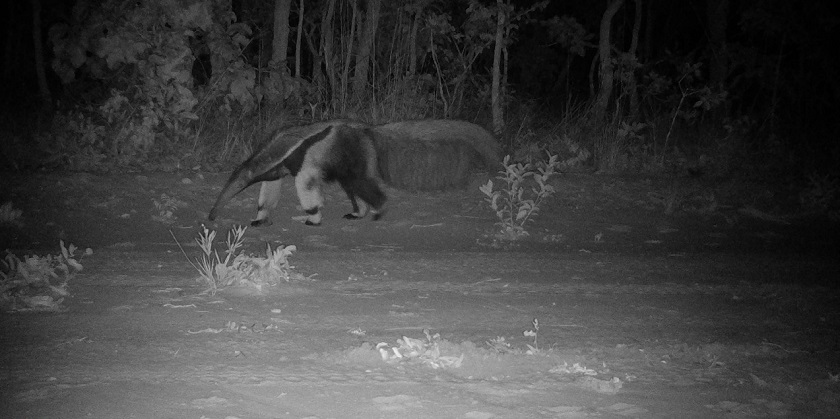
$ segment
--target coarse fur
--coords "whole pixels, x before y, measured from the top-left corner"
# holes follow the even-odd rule
[[[374,127],[374,141],[376,146],[380,173],[385,182],[395,187],[410,190],[443,190],[466,187],[473,169],[482,168],[489,171],[494,171],[501,167],[499,147],[495,138],[487,130],[470,122],[455,120],[415,120],[391,123]]]
[[[376,220],[381,217],[385,196],[380,186],[380,176],[388,183],[399,188],[411,190],[442,190],[467,186],[472,169],[481,167],[490,171],[500,167],[499,147],[491,134],[479,126],[465,121],[443,120],[418,120],[392,123],[372,127],[355,121],[330,121],[281,130],[234,171],[208,217],[214,219],[219,208],[240,191],[254,183],[262,182],[258,203],[258,214],[252,225],[270,224],[268,213],[279,203],[281,183],[280,178],[287,175],[293,176],[301,205],[307,213],[306,224],[319,225],[321,218],[319,210],[324,205],[320,187],[327,182],[338,182],[348,195],[354,210],[344,218],[354,219],[363,218],[370,206]]]

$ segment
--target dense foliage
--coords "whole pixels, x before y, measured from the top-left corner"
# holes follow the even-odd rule
[[[266,131],[278,125],[330,118],[355,118],[375,122],[428,117],[469,119],[489,126],[493,66],[497,29],[501,29],[501,105],[505,110],[503,144],[519,161],[549,152],[564,161],[608,171],[686,171],[723,175],[794,168],[800,179],[836,179],[832,163],[840,156],[835,118],[840,90],[831,80],[838,67],[834,53],[825,49],[839,24],[823,0],[800,5],[782,1],[691,0],[687,2],[609,1],[619,11],[607,22],[612,34],[603,40],[604,5],[481,0],[384,2],[373,0],[285,0],[250,2],[235,0],[110,0],[98,1],[78,0],[65,9],[44,7],[45,50],[55,108],[34,136],[15,126],[9,129],[4,165],[12,168],[61,167],[79,170],[171,169],[224,164],[241,159]],[[610,72],[612,92],[604,110],[590,107],[604,90],[604,68]],[[276,7],[288,6],[288,22],[275,22]],[[277,28],[290,30],[287,44],[276,45]],[[599,66],[599,53],[606,40],[609,66]]]

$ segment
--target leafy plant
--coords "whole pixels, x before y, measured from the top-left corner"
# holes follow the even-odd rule
[[[547,183],[557,170],[559,163],[556,155],[549,155],[547,161],[539,161],[536,165],[530,162],[526,163],[511,163],[509,154],[503,161],[504,169],[496,178],[504,183],[498,190],[494,190],[494,182],[490,180],[478,189],[485,195],[485,199],[500,221],[496,223],[500,228],[497,238],[515,240],[528,235],[524,225],[536,215],[542,202],[554,193],[554,187]],[[530,177],[537,185],[526,190],[525,183]]]
[[[460,356],[442,355],[441,346],[442,341],[439,332],[432,335],[428,329],[423,329],[426,340],[412,338],[405,336],[401,339],[396,340],[398,345],[392,346],[385,342],[381,342],[375,346],[384,361],[390,363],[407,362],[414,362],[429,366],[434,369],[456,368],[460,368],[464,359],[463,352]]]
[[[159,0],[140,2],[121,0],[108,0],[97,4],[82,2],[75,5],[69,22],[57,24],[50,28],[49,37],[53,50],[52,68],[68,89],[83,88],[91,79],[104,87],[97,96],[86,94],[80,97],[84,101],[82,106],[96,117],[95,130],[84,127],[75,131],[96,132],[104,141],[79,140],[81,146],[93,147],[94,156],[107,155],[120,164],[144,162],[154,153],[166,152],[168,147],[196,137],[196,127],[200,112],[214,105],[213,112],[230,114],[232,103],[243,109],[255,109],[254,72],[240,52],[250,43],[250,30],[245,24],[237,23],[228,1],[220,0],[182,4]],[[208,57],[215,71],[204,89],[196,89],[192,71],[197,52],[193,49],[197,38],[213,53]]]
[[[303,276],[292,272],[293,267],[289,263],[289,258],[296,249],[294,245],[278,247],[274,249],[267,245],[265,257],[250,256],[237,251],[243,246],[246,227],[242,226],[236,226],[227,233],[225,257],[221,258],[213,246],[216,235],[215,230],[210,230],[202,225],[203,230],[195,240],[201,249],[203,254],[195,259],[195,264],[188,258],[192,265],[201,275],[199,279],[208,286],[207,292],[213,294],[222,288],[239,285],[248,285],[262,292],[264,285],[275,285],[279,279],[286,281],[303,278]]]
[[[33,256],[25,255],[23,261],[8,250],[4,259],[0,261],[0,306],[11,311],[43,311],[58,310],[64,297],[68,296],[67,285],[70,279],[83,268],[75,254],[77,247],[72,244],[66,247],[64,241],[60,241],[61,252],[59,255]],[[81,256],[87,256],[92,255],[93,251],[88,247]]]
[[[151,216],[153,220],[166,224],[172,224],[175,220],[174,211],[178,208],[188,206],[185,202],[169,195],[162,193],[159,200],[153,198],[152,201],[159,214]]]
[[[224,260],[221,259],[217,251],[213,250],[213,244],[216,234],[216,230],[210,230],[202,224],[203,230],[195,240],[203,252],[202,256],[196,259],[197,266],[193,265],[200,273],[201,277],[208,286],[211,293],[215,293],[228,279],[228,273],[230,269],[237,250],[243,245],[243,239],[245,231],[248,227],[236,226],[228,233],[226,241],[227,248]]]
[[[511,347],[511,343],[507,342],[505,337],[501,336],[496,336],[498,337],[487,340],[486,343],[490,348],[497,352],[501,354],[510,353],[514,353],[517,351]]]
[[[669,147],[676,122],[678,118],[690,125],[695,123],[704,111],[709,111],[722,105],[726,100],[728,92],[724,90],[713,90],[707,85],[702,83],[701,63],[683,63],[680,69],[681,74],[674,84],[678,87],[679,93],[676,97],[676,101],[662,149],[664,160],[664,153]],[[683,105],[688,100],[694,100],[692,106],[684,109]]]
[[[58,166],[72,170],[85,171],[101,171],[112,162],[107,159],[108,149],[111,143],[106,126],[94,119],[95,112],[76,110],[70,112],[58,113],[54,116],[50,131],[35,134],[35,143],[45,165],[52,166]]]
[[[295,245],[283,246],[272,249],[267,243],[265,257],[248,256],[244,254],[237,255],[232,263],[231,272],[225,285],[250,285],[261,291],[264,285],[274,285],[280,280],[287,281],[294,279],[303,279],[302,275],[292,272],[292,267],[289,263],[289,258],[296,249]]]
[[[527,345],[529,349],[526,353],[531,354],[535,354],[539,352],[538,340],[539,326],[538,318],[534,318],[532,322],[533,330],[527,330],[523,332],[523,335],[527,337],[533,337],[533,345]]]
[[[18,210],[14,208],[11,202],[7,202],[0,206],[0,225],[5,224],[12,225],[20,227],[23,223],[19,220],[22,216],[22,210]]]
[[[649,154],[649,147],[644,145],[644,131],[648,125],[638,122],[628,123],[616,114],[612,119],[603,125],[599,132],[596,149],[598,169],[607,172],[613,172],[625,169],[631,164],[630,159],[634,151],[638,152],[641,158]]]

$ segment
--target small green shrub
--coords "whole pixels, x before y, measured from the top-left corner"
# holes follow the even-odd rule
[[[556,155],[549,155],[548,161],[539,161],[535,164],[531,163],[511,163],[509,154],[503,161],[504,169],[496,178],[503,183],[499,190],[494,190],[494,181],[490,180],[479,188],[482,193],[499,220],[496,224],[501,228],[496,238],[511,240],[516,240],[528,235],[524,225],[536,216],[543,201],[554,193],[554,188],[546,182],[556,173],[559,163]],[[525,184],[530,177],[536,183],[536,187],[526,188]]]
[[[153,220],[166,224],[173,224],[176,220],[175,211],[179,208],[188,207],[187,203],[172,196],[167,195],[165,192],[160,195],[160,200],[153,198],[152,199],[153,204],[158,212],[158,215],[152,215]]]
[[[539,353],[540,351],[538,343],[539,329],[540,329],[538,318],[534,318],[532,322],[533,329],[523,331],[523,336],[528,337],[533,337],[533,345],[527,344],[529,349],[526,353],[531,355]]]
[[[0,206],[0,225],[6,224],[19,227],[22,226],[21,218],[22,216],[22,210],[14,209],[12,202],[7,202]]]
[[[25,255],[23,261],[7,249],[6,256],[0,262],[0,307],[5,311],[53,311],[60,310],[63,299],[70,294],[67,290],[68,282],[83,268],[75,254],[77,247],[72,244],[66,247],[63,241],[60,241],[61,254],[57,255],[49,254],[45,256]],[[80,257],[92,255],[93,251],[88,247]]]
[[[249,286],[254,288],[258,291],[262,291],[265,286],[276,285],[280,280],[287,281],[304,277],[292,271],[293,267],[289,263],[289,258],[296,249],[294,245],[282,246],[272,249],[268,244],[265,257],[250,256],[238,251],[244,243],[244,233],[248,227],[236,226],[229,231],[225,242],[227,247],[223,260],[212,246],[217,232],[202,225],[203,230],[195,240],[201,249],[203,254],[195,259],[196,263],[190,262],[200,273],[199,281],[205,283],[208,287],[207,292],[214,294],[220,289],[232,286]]]

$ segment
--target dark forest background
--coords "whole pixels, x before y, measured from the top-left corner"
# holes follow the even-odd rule
[[[840,155],[840,63],[836,41],[839,21],[832,1],[742,0],[604,0],[598,1],[444,0],[115,0],[93,1],[34,0],[4,3],[1,133],[3,153],[0,165],[5,172],[58,169],[95,171],[229,168],[247,156],[272,128],[340,117],[376,123],[417,118],[457,118],[476,122],[495,131],[506,152],[518,161],[558,154],[566,170],[737,178],[794,185],[808,194],[808,205],[835,207],[840,189],[838,162]]]

